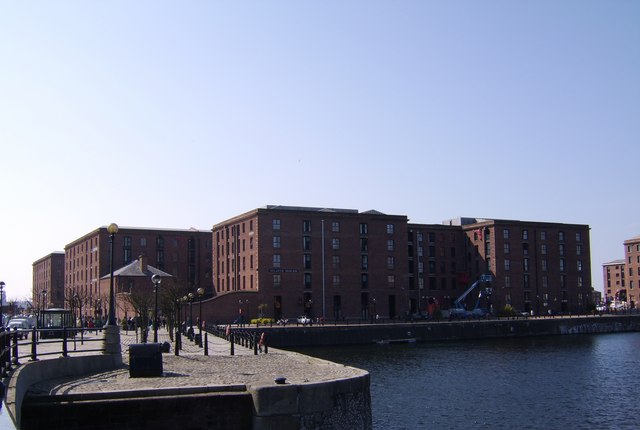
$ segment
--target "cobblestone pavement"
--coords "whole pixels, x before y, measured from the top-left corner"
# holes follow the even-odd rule
[[[102,392],[151,389],[232,385],[259,386],[275,384],[274,379],[284,377],[287,383],[304,384],[352,377],[366,373],[365,371],[292,352],[269,348],[268,354],[262,353],[255,356],[253,349],[235,345],[235,355],[230,356],[230,345],[226,340],[209,335],[209,355],[205,356],[202,348],[187,340],[183,340],[183,348],[180,352],[180,356],[175,356],[172,343],[171,352],[162,354],[163,377],[130,378],[128,366],[128,346],[137,342],[134,332],[121,332],[123,367],[112,371],[89,375],[80,378],[47,380],[33,386],[31,391],[36,392],[56,394]],[[169,341],[169,334],[164,330],[159,330],[158,335],[159,342]]]

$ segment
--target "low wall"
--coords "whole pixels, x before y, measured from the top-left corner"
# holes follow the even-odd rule
[[[133,430],[144,429],[155,430],[183,428],[194,429],[221,429],[290,430],[304,428],[342,429],[372,429],[372,423],[369,374],[365,370],[355,377],[315,383],[247,386],[241,384],[228,386],[151,389],[135,391],[101,392],[86,394],[56,394],[40,393],[24,395],[29,386],[39,380],[69,375],[67,365],[55,362],[68,359],[59,359],[28,363],[20,369],[12,391],[16,392],[19,385],[22,399],[13,401],[13,406],[18,413],[19,429],[24,430],[51,428],[63,428],[68,430],[93,429],[106,429]],[[79,358],[98,359],[105,356],[88,356]],[[323,360],[309,358],[310,363]]]
[[[254,415],[252,428],[256,430],[266,430],[270,429],[281,430],[310,429],[372,429],[372,422],[370,388],[370,377],[368,372],[363,371],[361,376],[318,383],[283,385],[248,387],[253,399]],[[312,361],[320,359],[308,358]]]
[[[17,427],[21,427],[21,414],[23,401],[30,386],[39,381],[62,377],[77,376],[115,369],[123,364],[121,355],[103,354],[99,355],[69,357],[29,362],[17,368],[8,380],[7,396],[5,403],[10,414]]]
[[[422,342],[473,339],[511,337],[599,333],[606,333],[640,331],[640,315],[610,315],[596,316],[475,320],[428,322],[351,325],[335,325],[331,324],[307,326],[263,327],[248,329],[266,333],[268,345],[281,348],[304,346],[344,345],[364,344],[385,341],[409,339]]]

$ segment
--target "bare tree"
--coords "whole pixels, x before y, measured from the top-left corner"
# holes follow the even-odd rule
[[[165,318],[167,323],[167,327],[171,341],[174,341],[174,333],[175,329],[180,323],[177,319],[178,308],[180,305],[179,299],[185,295],[187,290],[184,286],[175,282],[167,282],[166,286],[162,287],[159,293],[159,310]]]
[[[142,293],[133,291],[131,293],[124,296],[133,309],[136,315],[136,326],[140,328],[141,332],[141,342],[146,343],[148,338],[150,315],[154,306],[154,295],[146,292]]]

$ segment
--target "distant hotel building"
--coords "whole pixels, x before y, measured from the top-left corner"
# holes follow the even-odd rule
[[[621,300],[620,295],[626,302],[626,278],[625,280],[626,267],[624,258],[603,264],[603,282],[606,298],[609,303],[615,300]]]
[[[640,286],[640,236],[636,236],[635,238],[624,241],[625,251],[625,256],[627,272],[628,289],[627,293],[628,297],[628,302],[632,307],[638,302]]]
[[[634,308],[640,298],[640,235],[624,241],[625,258],[603,264],[603,284],[607,303],[615,303]]]
[[[605,289],[606,299],[608,303],[621,303],[629,307],[635,307],[640,297],[640,236],[624,241],[625,259],[617,260],[603,264],[603,277]]]

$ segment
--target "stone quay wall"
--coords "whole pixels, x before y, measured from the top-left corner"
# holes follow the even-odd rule
[[[372,422],[369,372],[296,353],[272,348],[268,354],[228,356],[183,355],[163,354],[163,377],[132,378],[126,365],[107,365],[110,355],[97,355],[44,360],[21,365],[12,375],[13,392],[20,392],[20,402],[14,397],[10,402],[19,419],[19,430],[48,428],[83,429],[146,429],[155,430],[183,428],[194,429],[320,429],[372,429]],[[278,377],[287,377],[283,384],[275,383]]]
[[[106,430],[116,428],[120,430],[198,429],[283,430],[306,429],[372,429],[371,402],[369,388],[369,375],[367,373],[351,378],[307,384],[289,384],[266,386],[221,386],[217,387],[161,388],[134,391],[60,395],[56,394],[27,396],[22,407],[21,430],[37,430],[45,428],[62,428],[70,430]]]
[[[616,315],[560,317],[481,319],[404,323],[353,324],[343,325],[328,323],[321,325],[302,326],[292,325],[283,327],[279,326],[267,326],[249,329],[265,333],[268,345],[280,348],[307,346],[368,344],[379,342],[393,342],[410,341],[423,342],[513,337],[605,333],[640,331],[640,313],[630,315]]]

